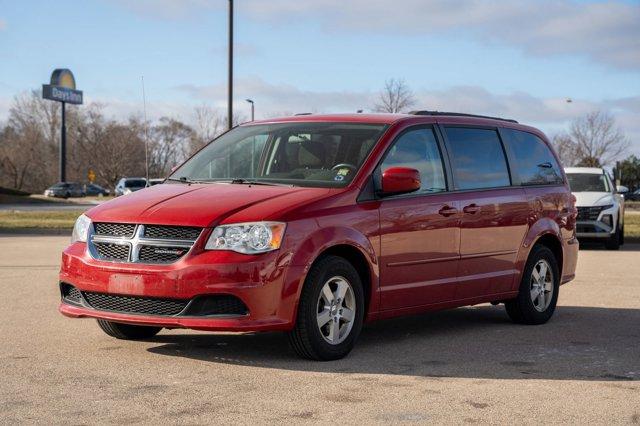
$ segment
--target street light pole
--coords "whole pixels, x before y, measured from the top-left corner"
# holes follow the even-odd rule
[[[254,111],[254,101],[251,99],[246,99],[246,103],[247,102],[251,104],[251,121],[253,122],[255,118]]]
[[[229,44],[228,49],[228,129],[231,129],[233,126],[233,0],[229,0],[229,5],[228,28],[229,32],[228,39]]]

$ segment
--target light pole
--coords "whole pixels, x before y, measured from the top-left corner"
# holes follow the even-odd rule
[[[251,99],[246,99],[246,103],[247,102],[251,104],[251,121],[253,122],[255,117],[254,116],[254,112],[255,110],[254,105],[254,101]]]
[[[229,44],[228,49],[228,129],[230,130],[233,126],[233,0],[229,0],[228,21],[228,31],[229,29],[228,40]]]

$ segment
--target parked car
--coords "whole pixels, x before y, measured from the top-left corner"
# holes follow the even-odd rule
[[[577,235],[580,240],[589,241],[596,241],[604,243],[607,249],[616,250],[624,243],[624,197],[618,193],[606,172],[600,168],[573,167],[565,169],[573,195],[576,197],[576,205],[578,210],[577,225]]]
[[[165,180],[164,178],[153,178],[149,179],[149,186],[153,186],[158,184],[162,184]]]
[[[98,197],[106,196],[110,195],[110,190],[104,188],[99,185],[95,184],[86,184],[84,190],[86,195],[89,196],[100,196]]]
[[[133,178],[121,178],[115,188],[115,196],[126,195],[137,191],[142,189],[146,187],[147,185],[146,179],[141,177]]]
[[[81,184],[73,182],[60,182],[44,190],[44,195],[48,197],[59,197],[63,198],[76,197],[81,197],[85,196],[83,188]]]
[[[543,324],[554,314],[560,285],[574,279],[578,249],[575,228],[576,211],[565,175],[543,132],[515,121],[461,114],[423,111],[408,115],[363,114],[341,115],[307,115],[243,124],[222,135],[174,171],[165,184],[95,206],[77,219],[71,245],[64,250],[59,279],[62,299],[59,309],[65,316],[96,318],[104,333],[119,339],[150,339],[163,328],[188,328],[213,331],[287,331],[292,348],[302,357],[321,360],[342,358],[353,348],[364,322],[427,311],[488,302],[504,303],[511,320],[525,324]]]
[[[640,201],[640,189],[638,189],[630,193],[624,194],[624,196],[625,200],[630,201]]]

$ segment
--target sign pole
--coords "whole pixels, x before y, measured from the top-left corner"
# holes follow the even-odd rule
[[[65,102],[61,102],[61,109],[62,113],[61,124],[61,136],[60,151],[59,168],[60,182],[66,182],[66,125]]]
[[[75,78],[70,70],[66,69],[55,69],[52,73],[50,80],[50,84],[42,84],[42,94],[43,98],[61,103],[61,139],[59,149],[59,177],[61,182],[66,182],[66,103],[74,104],[78,105],[83,103],[83,92],[76,89]]]

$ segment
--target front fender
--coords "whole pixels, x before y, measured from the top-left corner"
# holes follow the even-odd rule
[[[291,297],[295,300],[294,320],[301,291],[308,273],[314,262],[326,251],[337,246],[344,245],[354,248],[365,258],[369,269],[368,273],[371,278],[368,305],[368,313],[377,312],[379,303],[379,266],[377,260],[377,254],[373,244],[365,234],[355,228],[337,225],[320,227],[316,224],[315,229],[301,237],[293,252],[289,268],[289,277],[285,280],[284,297]]]

